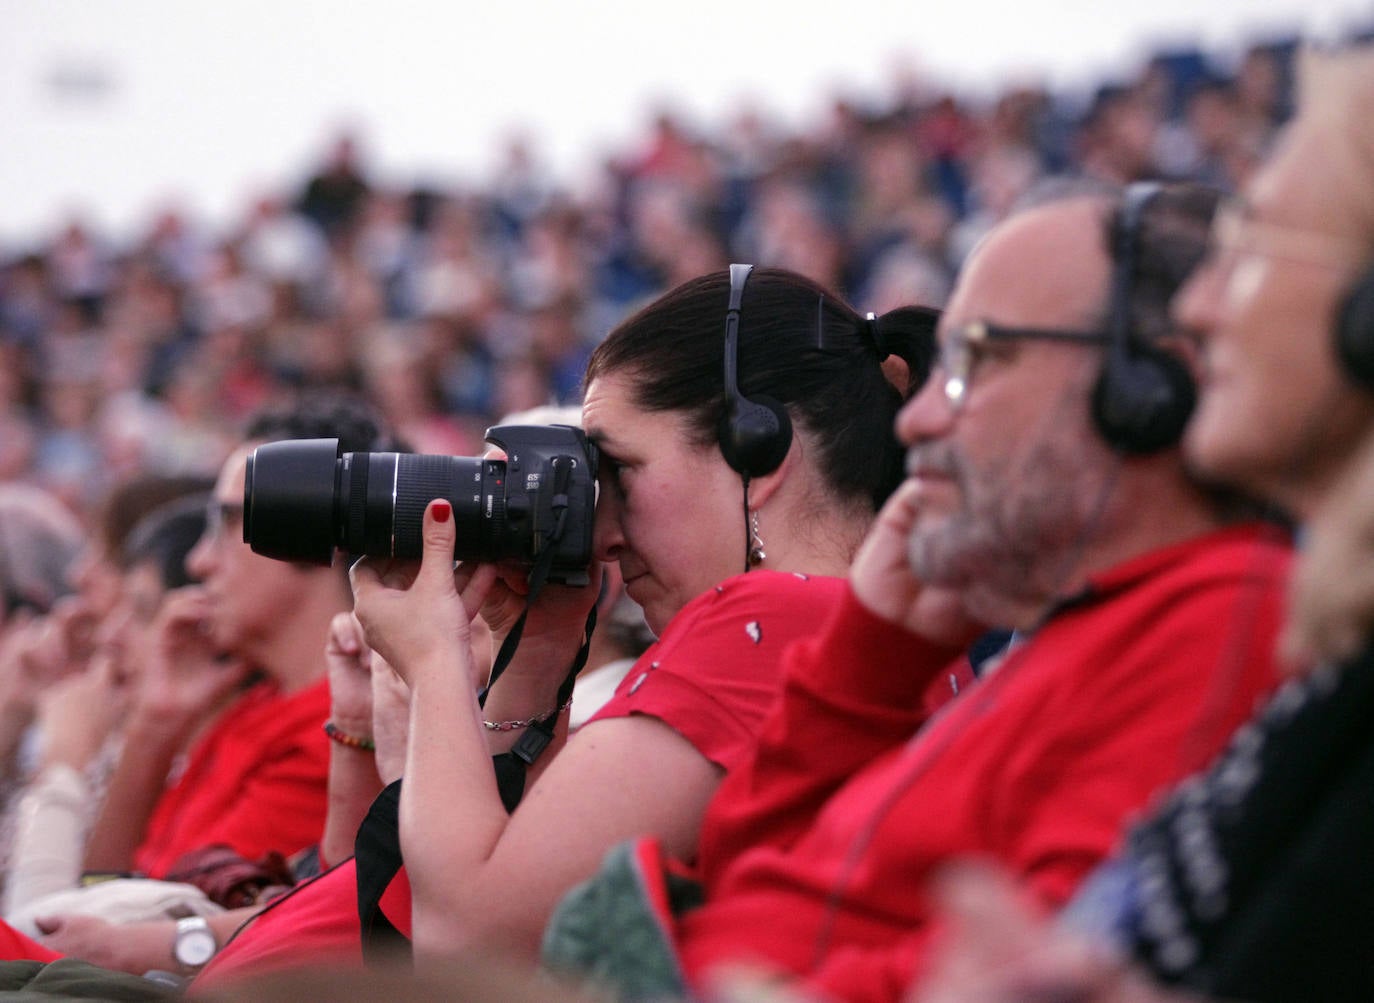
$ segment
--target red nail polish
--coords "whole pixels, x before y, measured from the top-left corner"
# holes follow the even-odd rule
[[[433,514],[436,521],[440,523],[446,523],[450,518],[452,511],[451,504],[446,500],[439,500],[434,503],[433,510]]]

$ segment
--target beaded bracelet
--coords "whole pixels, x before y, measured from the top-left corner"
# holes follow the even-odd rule
[[[360,737],[348,734],[337,727],[332,721],[327,721],[322,728],[329,739],[343,746],[363,751],[375,751],[375,743],[372,737]]]
[[[488,730],[498,732],[507,732],[545,722],[557,716],[570,707],[573,699],[569,697],[562,705],[549,713],[523,720],[511,720],[496,722],[483,720],[484,727]]]

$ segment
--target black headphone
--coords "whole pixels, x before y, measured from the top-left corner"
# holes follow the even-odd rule
[[[724,347],[724,387],[728,400],[727,409],[718,426],[719,445],[726,462],[747,480],[770,473],[780,465],[788,452],[792,438],[792,425],[787,410],[778,401],[766,396],[747,398],[740,391],[737,377],[739,342],[739,327],[743,290],[753,266],[746,264],[731,264],[729,270],[730,286]]]
[[[1364,391],[1374,393],[1374,266],[1360,274],[1345,294],[1338,308],[1334,331],[1336,350],[1343,372]]]
[[[1142,219],[1147,208],[1162,188],[1158,183],[1136,183],[1127,188],[1113,235],[1113,260],[1107,353],[1092,396],[1092,413],[1096,427],[1108,444],[1123,454],[1147,455],[1178,443],[1196,403],[1197,389],[1191,373],[1179,357],[1132,334],[1131,306]]]

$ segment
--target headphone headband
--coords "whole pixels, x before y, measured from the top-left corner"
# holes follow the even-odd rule
[[[790,416],[779,402],[764,396],[748,398],[741,393],[738,380],[739,332],[744,288],[753,269],[751,264],[731,264],[729,269],[730,287],[727,310],[723,373],[727,407],[717,432],[722,453],[728,464],[746,479],[770,473],[780,465],[791,445],[792,431]]]
[[[1156,182],[1130,184],[1124,193],[1111,240],[1112,262],[1107,353],[1093,393],[1092,414],[1100,435],[1115,449],[1126,454],[1145,455],[1178,443],[1196,402],[1196,386],[1190,372],[1179,357],[1135,335],[1132,319],[1132,297],[1140,253],[1141,234],[1145,213],[1163,188]]]
[[[1116,227],[1113,234],[1113,263],[1110,294],[1110,330],[1112,350],[1125,354],[1132,341],[1131,300],[1138,258],[1142,223],[1146,210],[1163,189],[1158,182],[1138,182],[1129,185],[1124,193]]]

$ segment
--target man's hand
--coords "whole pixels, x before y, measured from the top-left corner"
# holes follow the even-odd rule
[[[967,616],[957,593],[952,590],[928,587],[915,577],[908,560],[908,542],[919,512],[915,484],[907,480],[892,495],[877,516],[851,566],[850,579],[853,590],[860,603],[877,616],[931,641],[953,647],[964,647],[976,637],[981,628]]]
[[[173,954],[175,938],[175,922],[169,920],[116,925],[94,916],[72,914],[38,918],[34,921],[42,934],[41,943],[65,955],[83,960],[102,967],[140,975],[152,969],[175,971],[179,968]]]
[[[40,732],[43,739],[43,763],[47,765],[61,763],[80,771],[95,757],[108,737],[116,730],[127,713],[132,701],[131,683],[117,671],[112,658],[98,654],[85,671],[61,681],[49,689],[40,700],[39,709]]]
[[[137,711],[144,719],[165,721],[169,729],[179,729],[198,721],[246,679],[250,668],[241,660],[227,657],[220,652],[209,634],[209,601],[202,588],[191,586],[168,593],[155,622],[152,649],[140,682]]]

